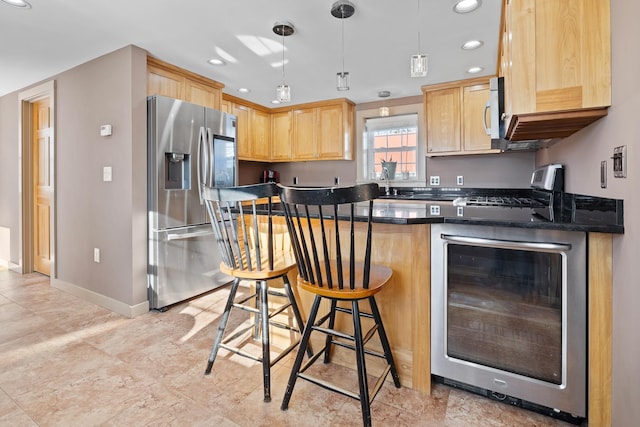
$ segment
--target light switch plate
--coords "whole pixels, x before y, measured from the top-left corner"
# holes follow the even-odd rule
[[[108,182],[112,181],[112,167],[105,166],[103,169],[103,180],[104,182]]]
[[[606,168],[607,170],[606,163],[607,165],[606,159],[605,161],[601,161],[600,168],[600,184],[601,188],[606,188],[607,184],[606,179]]]

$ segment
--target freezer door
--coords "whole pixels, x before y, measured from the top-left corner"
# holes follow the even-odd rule
[[[148,282],[149,302],[151,309],[160,309],[211,290],[230,282],[232,278],[221,273],[219,269],[221,259],[211,225],[206,225],[186,227],[150,233],[149,251]]]
[[[205,107],[161,96],[149,97],[148,108],[148,177],[149,187],[148,196],[150,229],[155,230],[198,224],[207,222],[205,208],[200,202],[197,173],[198,141],[204,130]]]

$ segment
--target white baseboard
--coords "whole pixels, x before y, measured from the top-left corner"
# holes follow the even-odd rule
[[[132,318],[149,312],[149,302],[147,301],[132,306],[95,292],[78,286],[61,280],[52,278],[51,281],[51,286],[69,293],[82,299],[100,306],[129,318]]]

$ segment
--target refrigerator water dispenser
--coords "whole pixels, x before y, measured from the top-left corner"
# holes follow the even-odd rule
[[[165,181],[165,189],[190,189],[190,177],[191,173],[190,168],[190,155],[181,153],[169,152],[165,152],[165,168],[166,172]]]

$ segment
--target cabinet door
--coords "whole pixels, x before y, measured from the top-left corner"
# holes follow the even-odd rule
[[[426,92],[426,119],[427,127],[426,131],[427,141],[427,149],[428,153],[448,152],[461,151],[460,120],[460,88],[452,88],[430,91]]]
[[[234,114],[232,112],[232,107],[231,102],[223,99],[220,102],[220,110],[226,113]]]
[[[196,104],[215,109],[220,109],[220,96],[221,98],[220,90],[189,79],[185,79],[185,96],[187,101]]]
[[[326,159],[344,159],[344,143],[343,120],[343,110],[342,105],[317,107],[317,116],[318,122],[317,127],[318,131],[317,136],[317,140],[318,158],[323,160]]]
[[[271,123],[269,114],[258,110],[251,109],[250,113],[251,157],[258,160],[270,160],[270,151]]]
[[[184,77],[181,75],[153,65],[147,65],[147,95],[158,95],[165,96],[177,99],[184,99]]]
[[[463,105],[462,109],[463,113],[462,123],[463,141],[463,147],[464,151],[468,151],[487,150],[491,149],[491,138],[486,132],[484,127],[485,119],[488,126],[490,120],[489,111],[485,111],[485,105],[488,100],[490,95],[489,84],[478,84],[480,85],[467,86],[463,88]]]
[[[316,111],[314,108],[293,110],[293,128],[294,132],[293,141],[292,156],[294,160],[305,160],[316,159],[317,154],[316,145]]]
[[[291,111],[287,111],[285,112],[273,113],[271,116],[271,159],[275,161],[291,160]]]
[[[237,146],[238,158],[244,160],[251,160],[251,149],[249,135],[249,110],[247,107],[235,104],[232,104],[232,108],[231,111],[233,115],[237,116],[237,126],[236,130]]]

